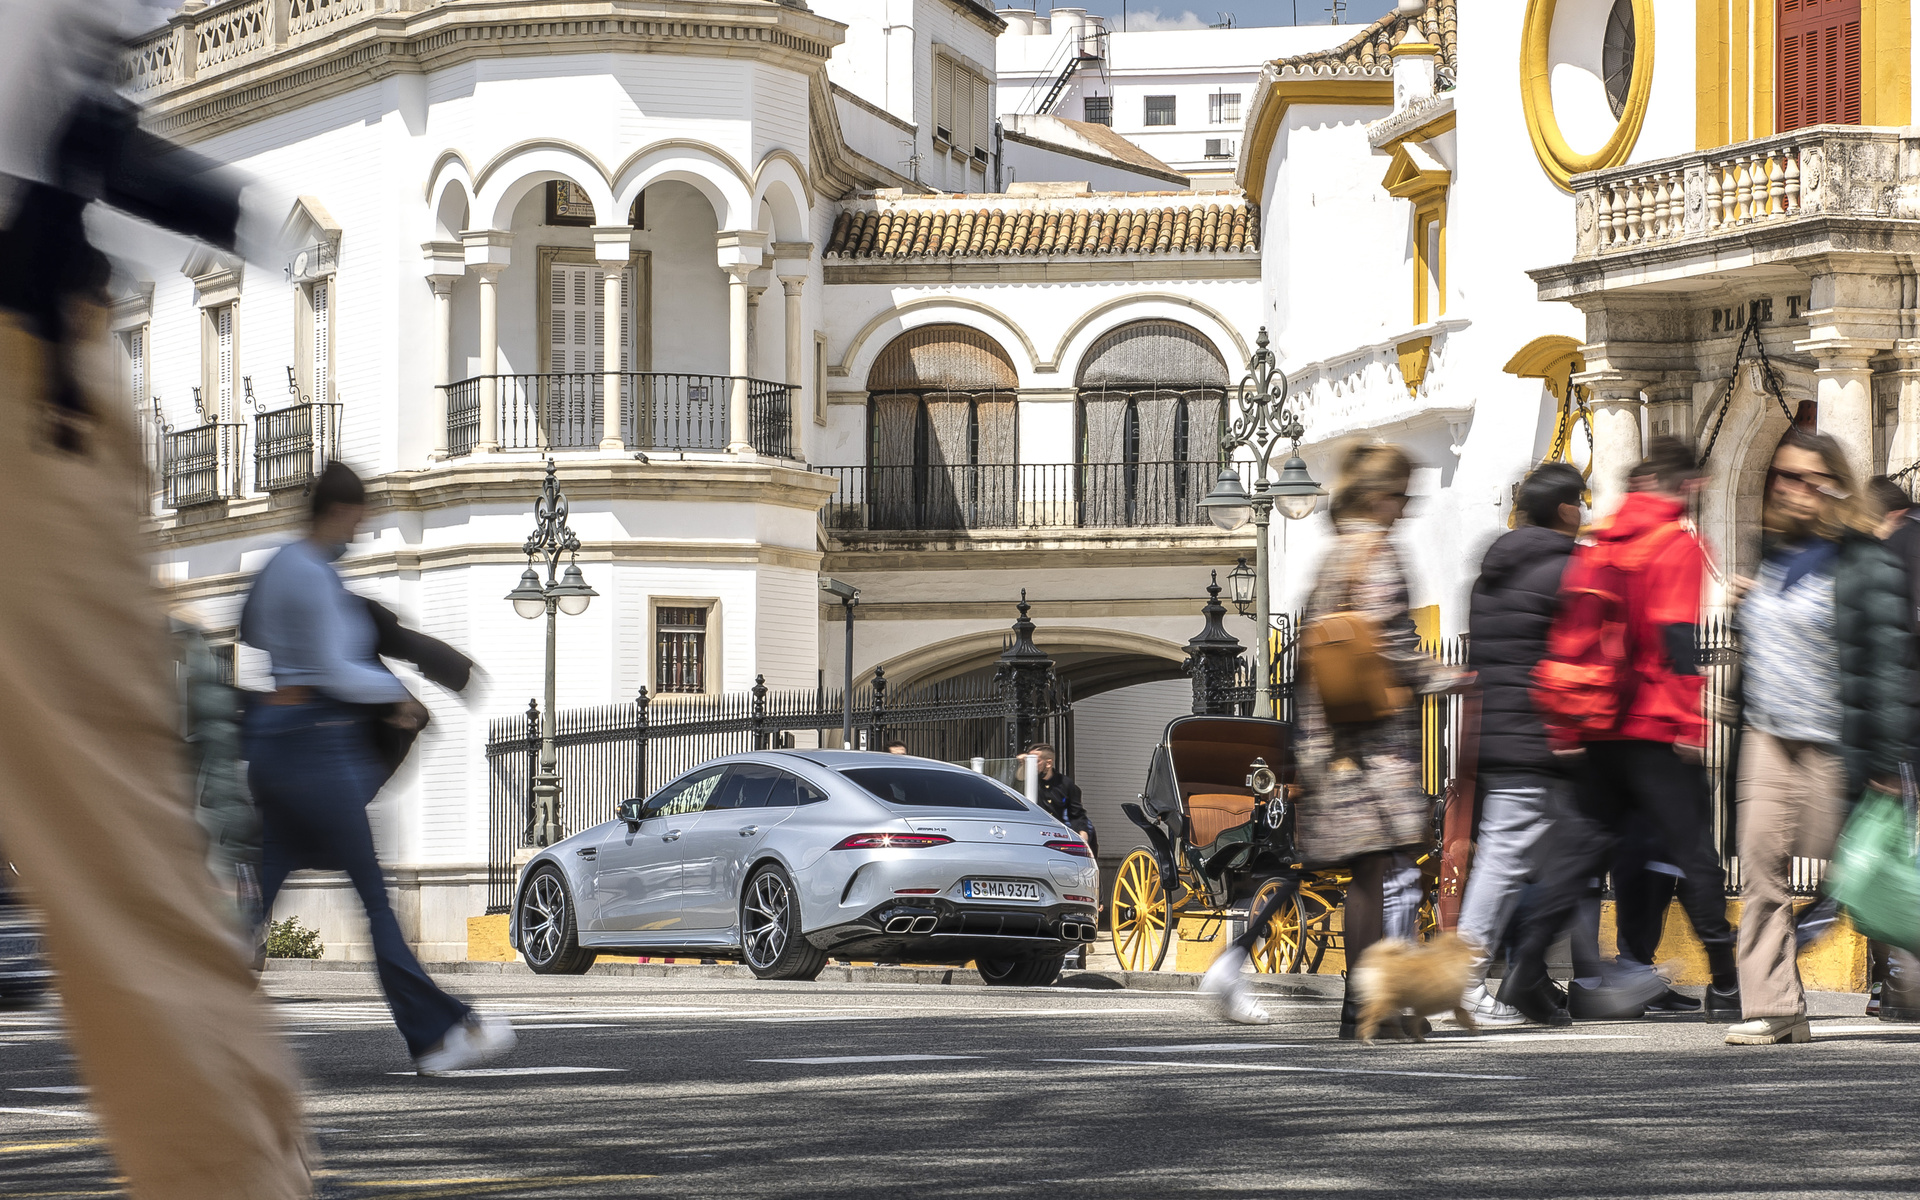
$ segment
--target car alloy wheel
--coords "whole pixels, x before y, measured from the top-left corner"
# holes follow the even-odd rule
[[[575,915],[564,879],[552,864],[541,864],[529,879],[522,893],[519,908],[520,944],[524,958],[531,969],[540,974],[583,974],[594,964],[597,954],[579,945]]]
[[[762,970],[770,970],[778,963],[786,948],[788,937],[787,923],[792,897],[786,881],[774,872],[766,871],[756,876],[749,889],[743,908],[742,933],[745,953],[750,966]]]

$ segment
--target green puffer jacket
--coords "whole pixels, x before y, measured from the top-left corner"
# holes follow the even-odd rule
[[[1834,566],[1837,646],[1842,712],[1842,749],[1848,801],[1857,800],[1871,777],[1895,782],[1920,729],[1920,667],[1905,567],[1891,550],[1871,536],[1850,531],[1843,536]],[[1729,782],[1738,772],[1729,762]]]

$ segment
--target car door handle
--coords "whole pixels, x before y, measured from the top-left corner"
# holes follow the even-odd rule
[[[756,835],[761,828],[757,825],[750,825],[739,829],[740,836],[747,837]]]
[[[597,847],[588,847],[577,850],[577,856],[584,858],[593,858],[597,856]]]
[[[679,839],[682,834],[682,830],[676,829],[667,832],[662,838],[663,841],[673,841]]]

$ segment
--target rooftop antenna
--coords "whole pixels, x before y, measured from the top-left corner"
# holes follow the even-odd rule
[[[1330,6],[1324,10],[1333,14],[1331,24],[1337,25],[1343,23],[1344,12],[1347,6],[1344,0],[1332,0]]]
[[[908,157],[899,164],[908,168],[912,179],[916,183],[921,183],[920,173],[922,158],[918,152],[916,141],[903,140],[899,143],[912,149]]]

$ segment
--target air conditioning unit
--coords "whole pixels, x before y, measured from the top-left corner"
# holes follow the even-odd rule
[[[1231,159],[1235,153],[1235,147],[1232,139],[1216,138],[1205,139],[1205,150],[1204,157],[1208,159]]]

